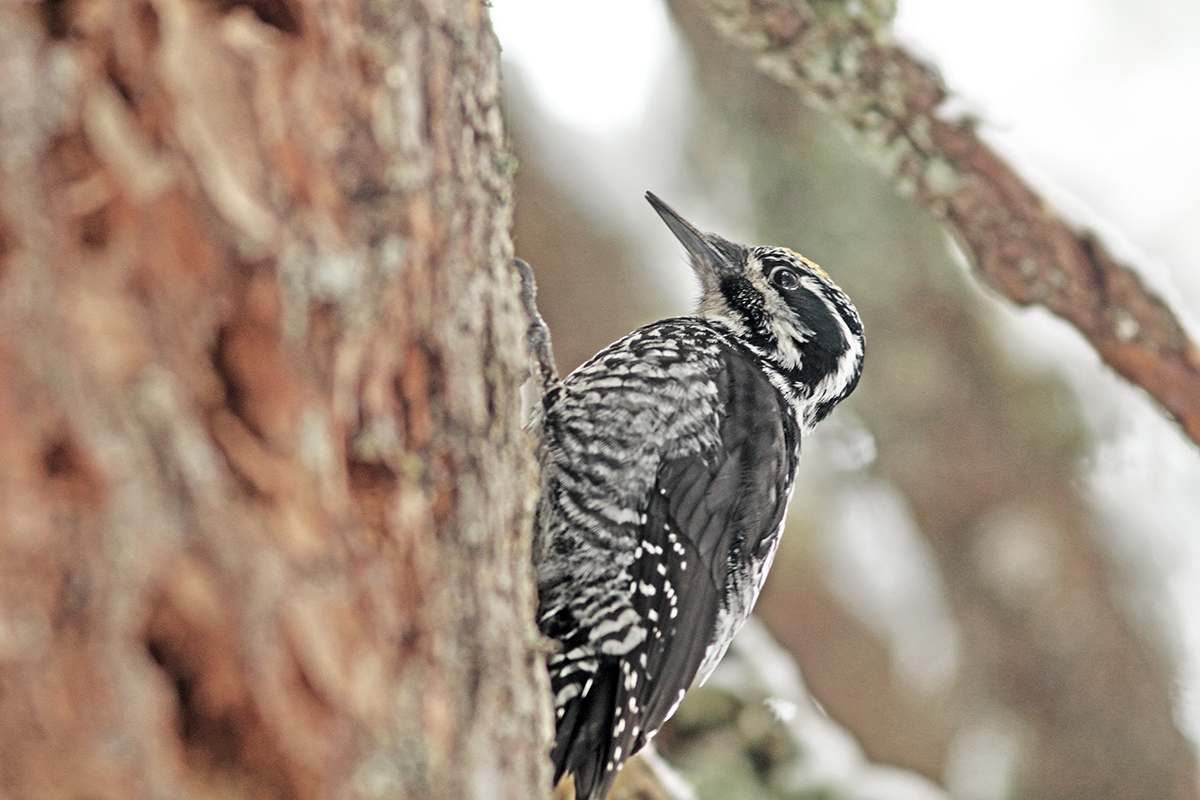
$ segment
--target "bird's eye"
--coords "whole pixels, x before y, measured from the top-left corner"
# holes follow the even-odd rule
[[[800,277],[794,270],[784,267],[777,267],[770,273],[770,281],[781,289],[788,290],[792,290],[800,287]]]

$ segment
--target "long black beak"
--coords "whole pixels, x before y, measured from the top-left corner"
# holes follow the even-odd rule
[[[645,196],[647,200],[686,249],[691,257],[692,266],[706,285],[718,282],[721,276],[728,274],[735,269],[729,258],[718,249],[717,243],[733,246],[719,237],[701,232],[653,193],[648,191]]]

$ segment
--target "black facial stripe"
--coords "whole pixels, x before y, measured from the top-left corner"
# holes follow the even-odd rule
[[[720,290],[730,308],[741,315],[752,337],[770,332],[770,323],[764,300],[760,292],[744,276],[725,278],[721,283]],[[772,344],[775,338],[770,337]]]
[[[801,319],[805,320],[814,335],[805,343],[801,375],[803,381],[810,386],[816,384],[826,375],[836,370],[839,357],[849,348],[837,319],[832,316],[832,312],[822,299],[802,289],[789,298],[789,304]]]

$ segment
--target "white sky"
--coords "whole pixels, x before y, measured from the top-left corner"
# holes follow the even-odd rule
[[[1013,0],[1002,4],[957,0],[898,0],[897,35],[936,65],[959,101],[983,120],[985,133],[1056,199],[1134,256],[1149,280],[1190,323],[1200,316],[1200,5],[1194,0]],[[492,17],[506,57],[520,67],[543,111],[587,143],[576,150],[594,161],[580,167],[608,184],[593,188],[619,193],[624,206],[640,208],[644,176],[629,177],[626,159],[662,160],[661,143],[639,143],[646,117],[663,98],[664,73],[681,52],[660,0],[609,0],[604,4],[544,0],[493,0]],[[1096,502],[1130,534],[1114,545],[1119,554],[1149,562],[1166,574],[1185,656],[1180,716],[1195,739],[1200,731],[1200,455],[1142,398],[1085,357],[1072,356],[1062,365],[1083,396],[1104,396],[1084,406],[1101,437],[1091,466]],[[1022,311],[1017,327],[1037,335],[1056,325]]]
[[[547,114],[568,125],[589,133],[602,135],[623,132],[635,126],[645,113],[659,72],[672,54],[672,38],[664,3],[653,0],[606,0],[602,3],[588,3],[571,0],[493,0],[492,19],[506,57],[519,62],[535,96]]]

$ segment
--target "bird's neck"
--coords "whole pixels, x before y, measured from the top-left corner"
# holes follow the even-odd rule
[[[761,347],[753,343],[744,325],[738,320],[731,320],[724,316],[702,314],[698,317],[718,331],[731,345],[740,350],[761,369],[772,385],[784,400],[792,419],[802,434],[807,434],[815,424],[816,405],[799,376],[799,368],[787,366],[774,350]]]

